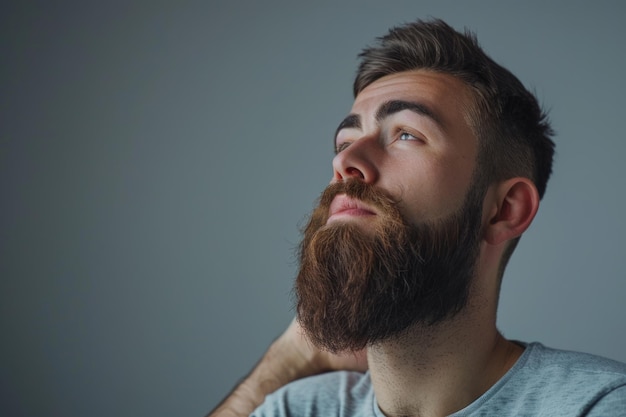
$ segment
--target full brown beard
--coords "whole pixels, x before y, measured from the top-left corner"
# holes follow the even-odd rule
[[[396,202],[382,191],[360,181],[350,180],[331,184],[321,195],[318,207],[314,210],[306,227],[300,247],[300,268],[295,285],[298,320],[313,343],[324,350],[335,352],[360,350],[370,344],[397,336],[416,323],[431,326],[458,314],[466,305],[478,252],[482,201],[477,187],[472,186],[461,209],[440,221],[415,225],[410,225],[401,213]],[[351,221],[326,224],[330,205],[335,196],[342,193],[375,207],[378,214],[366,224],[357,224]]]

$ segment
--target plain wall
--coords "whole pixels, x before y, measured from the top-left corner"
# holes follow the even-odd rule
[[[300,226],[331,175],[332,134],[351,106],[351,87],[358,52],[393,25],[418,18],[441,17],[459,29],[472,28],[489,54],[516,74],[545,104],[558,135],[554,174],[536,220],[519,245],[505,276],[498,324],[506,337],[599,354],[626,362],[624,243],[626,200],[624,188],[626,65],[626,7],[623,2],[464,2],[415,0],[391,2],[145,2],[3,2],[0,14],[0,416],[201,416],[212,408],[252,366],[293,315],[291,290]]]

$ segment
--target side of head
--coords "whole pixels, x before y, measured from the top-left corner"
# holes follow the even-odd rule
[[[467,121],[478,139],[479,147],[473,181],[483,195],[490,185],[518,177],[529,179],[536,189],[540,199],[544,195],[551,172],[554,151],[553,132],[548,121],[537,100],[512,73],[495,62],[484,52],[471,32],[459,33],[441,20],[415,22],[391,29],[388,34],[378,39],[378,44],[367,48],[359,55],[361,60],[353,88],[355,97],[367,86],[386,75],[419,69],[448,74],[461,79],[472,91],[473,101],[471,108],[467,109]],[[500,262],[500,276],[518,241],[519,236],[509,242]]]

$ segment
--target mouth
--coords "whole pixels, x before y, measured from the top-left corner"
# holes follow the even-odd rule
[[[329,208],[329,215],[327,223],[342,218],[344,219],[349,218],[362,218],[377,215],[376,211],[366,204],[359,200],[349,197],[344,194],[338,194],[333,200]]]

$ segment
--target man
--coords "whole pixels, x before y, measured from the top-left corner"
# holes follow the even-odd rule
[[[376,46],[364,49],[354,87],[355,100],[350,114],[339,124],[335,139],[334,175],[305,229],[300,252],[300,270],[296,279],[297,321],[275,342],[255,370],[216,411],[215,416],[246,415],[262,402],[252,415],[353,416],[538,415],[589,416],[626,415],[626,365],[590,355],[553,350],[538,344],[505,340],[495,326],[500,285],[504,269],[520,237],[533,221],[550,175],[554,148],[551,128],[535,97],[510,73],[483,53],[472,34],[459,34],[443,21],[418,22],[391,30]],[[340,371],[302,378],[332,369],[354,369],[362,372]]]

